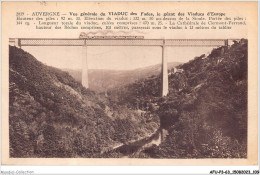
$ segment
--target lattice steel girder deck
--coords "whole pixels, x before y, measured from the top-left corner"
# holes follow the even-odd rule
[[[210,47],[227,45],[228,44],[228,40],[224,39],[164,39],[110,39],[58,39],[60,38],[55,39],[55,38],[51,39],[51,38],[47,39],[41,38],[19,38],[18,41],[18,45],[21,46],[85,46],[83,45],[90,46],[164,46],[185,47]],[[13,42],[13,39],[10,38],[10,42]]]

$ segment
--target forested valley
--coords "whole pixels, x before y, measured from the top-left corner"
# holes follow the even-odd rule
[[[214,49],[208,56],[202,55],[176,67],[183,72],[174,72],[173,68],[169,68],[169,94],[164,97],[160,97],[161,80],[159,75],[154,75],[139,79],[132,83],[122,86],[113,88],[105,92],[97,92],[93,90],[86,89],[67,72],[43,64],[31,55],[21,49],[10,46],[9,55],[10,62],[9,73],[9,111],[10,153],[11,157],[108,157],[165,158],[243,158],[247,157],[247,104],[248,72],[247,68],[248,52],[247,40],[243,39],[229,47],[225,46]],[[151,137],[155,137],[155,134],[162,134],[160,144],[144,145]],[[124,150],[128,144],[134,151],[130,153],[124,154]],[[140,144],[136,148],[135,144]]]

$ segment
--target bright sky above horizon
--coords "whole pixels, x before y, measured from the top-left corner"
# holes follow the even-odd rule
[[[87,49],[88,69],[101,69],[124,70],[128,70],[145,67],[161,63],[162,57],[161,47],[157,47],[121,46],[106,46],[100,47],[89,46]],[[21,48],[33,55],[37,59],[43,63],[47,65],[59,68],[81,69],[82,63],[82,47],[47,46],[41,47],[36,47],[30,46]],[[186,62],[192,59],[196,56],[199,56],[203,54],[209,54],[213,48],[211,47],[166,47],[165,54],[167,58],[168,62]]]

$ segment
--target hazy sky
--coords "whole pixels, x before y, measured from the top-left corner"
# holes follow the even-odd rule
[[[161,47],[156,47],[124,46],[98,46],[100,47],[93,46],[89,46],[87,49],[88,69],[112,69],[121,70],[134,69],[144,67],[161,63],[162,57]],[[82,65],[82,47],[73,47],[57,46],[53,47],[45,46],[39,46],[35,47],[29,46],[31,47],[21,47],[25,50],[30,53],[34,56],[40,61],[48,65],[60,68],[80,69]],[[195,57],[200,55],[209,53],[213,49],[210,47],[166,47],[165,55],[166,55],[168,62],[186,62]]]

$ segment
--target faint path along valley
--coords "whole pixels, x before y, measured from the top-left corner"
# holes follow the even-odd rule
[[[123,155],[121,157],[125,158],[130,157],[128,158],[133,157],[136,155],[138,155],[138,153],[146,148],[148,148],[152,146],[153,145],[159,146],[161,143],[161,130],[159,127],[159,129],[155,131],[152,135],[142,139],[136,141],[132,141],[127,143],[118,145],[114,147],[110,150],[107,152],[104,153],[107,154],[110,152],[117,152]]]
[[[103,150],[102,153],[103,154],[108,154],[111,152],[116,152],[121,154],[120,158],[121,157],[125,157],[124,158],[128,157],[132,157],[136,155],[138,155],[139,152],[154,145],[159,146],[161,143],[161,128],[159,128],[152,133],[147,135],[143,138],[136,140],[131,140],[124,143],[121,143],[114,146],[107,150]],[[112,120],[113,118],[113,113],[107,105],[105,108],[106,115],[107,114]],[[137,113],[140,115],[144,115],[147,113],[143,110],[137,109],[139,110],[134,110],[133,112]]]

